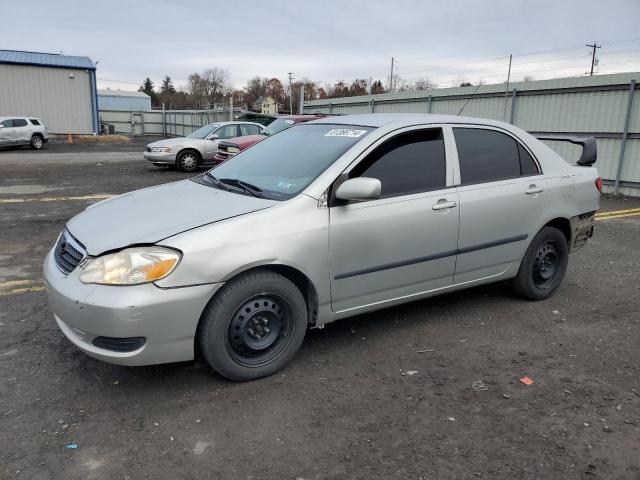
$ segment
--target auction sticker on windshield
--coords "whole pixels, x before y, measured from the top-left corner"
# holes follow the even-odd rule
[[[332,129],[323,136],[338,137],[348,137],[357,138],[368,132],[366,130],[346,129]]]

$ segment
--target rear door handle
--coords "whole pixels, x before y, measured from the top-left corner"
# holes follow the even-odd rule
[[[534,184],[533,184],[529,186],[529,187],[525,192],[525,194],[529,195],[542,193],[544,189]]]
[[[438,211],[436,210],[441,210],[454,208],[458,205],[457,204],[456,202],[443,200],[439,200],[438,203],[432,205],[432,209]]]

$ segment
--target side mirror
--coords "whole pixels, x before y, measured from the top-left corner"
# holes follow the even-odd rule
[[[364,177],[360,177],[347,180],[338,187],[335,195],[337,199],[346,201],[353,200],[367,200],[376,199],[381,196],[381,183],[379,179]]]
[[[216,134],[211,135],[208,139],[211,140],[216,140],[220,137]]]
[[[6,127],[2,124],[0,124],[0,129],[4,128]]]

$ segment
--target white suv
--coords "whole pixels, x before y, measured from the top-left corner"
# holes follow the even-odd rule
[[[32,149],[40,150],[48,140],[48,135],[47,128],[40,119],[29,117],[0,117],[0,146],[13,146],[30,145]]]

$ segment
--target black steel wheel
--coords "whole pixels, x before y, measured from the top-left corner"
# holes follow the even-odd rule
[[[561,231],[552,227],[543,227],[534,238],[528,248],[521,262],[517,276],[511,282],[513,289],[520,295],[533,300],[540,300],[549,297],[560,285],[565,275],[568,263],[568,248],[567,239]]]
[[[213,369],[227,378],[238,381],[257,379],[277,372],[289,363],[301,345],[306,332],[308,315],[305,299],[296,285],[283,276],[268,270],[256,270],[239,276],[226,283],[212,299],[204,313],[197,333],[201,354]]]
[[[256,296],[246,301],[235,311],[230,320],[227,335],[227,348],[231,356],[240,364],[251,366],[256,366],[267,364],[285,348],[291,338],[293,323],[291,319],[291,308],[285,299],[272,293],[265,293]]]

